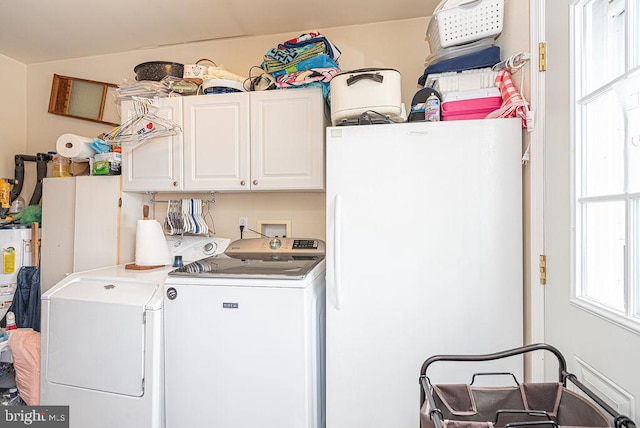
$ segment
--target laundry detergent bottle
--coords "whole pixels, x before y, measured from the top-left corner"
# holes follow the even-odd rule
[[[6,315],[6,329],[4,330],[8,331],[17,329],[17,326],[15,322],[15,315],[12,311],[8,311]]]

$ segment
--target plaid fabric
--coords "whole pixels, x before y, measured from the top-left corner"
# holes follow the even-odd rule
[[[502,104],[500,108],[490,113],[486,118],[496,118],[519,117],[522,119],[522,124],[523,128],[527,128],[526,112],[527,104],[523,97],[518,90],[513,81],[510,73],[505,69],[501,69],[498,73],[495,82],[501,93],[502,99]]]

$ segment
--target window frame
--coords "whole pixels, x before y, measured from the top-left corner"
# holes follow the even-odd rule
[[[575,0],[570,7],[570,66],[573,79],[570,91],[571,143],[572,147],[571,166],[571,293],[570,300],[572,304],[629,330],[640,333],[640,259],[640,192],[629,194],[629,177],[628,126],[625,126],[623,145],[624,161],[624,176],[622,193],[613,193],[595,196],[584,196],[584,136],[586,129],[585,119],[588,103],[613,90],[615,84],[640,73],[640,47],[633,44],[640,42],[633,38],[640,35],[640,7],[629,0],[615,0],[624,3],[625,17],[624,73],[591,90],[587,90],[585,50],[583,34],[588,25],[585,19],[585,6],[595,0]],[[625,230],[624,275],[624,311],[618,311],[588,297],[583,292],[585,269],[583,265],[585,258],[585,211],[590,203],[625,201]]]

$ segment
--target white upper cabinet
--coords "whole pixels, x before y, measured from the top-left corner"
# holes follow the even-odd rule
[[[294,89],[278,91],[277,97],[273,96],[270,91],[251,92],[251,188],[256,190],[299,189],[315,189],[320,190],[324,188],[324,107],[322,93],[318,87],[311,89]]]
[[[249,93],[234,93],[184,97],[184,152],[185,156],[184,169],[184,188],[191,190],[245,190],[245,186],[241,185],[242,181],[246,182],[249,176],[250,144]]]
[[[151,139],[130,150],[123,149],[123,190],[128,191],[189,191],[308,190],[322,190],[324,186],[324,101],[320,88],[297,89],[209,95],[158,99],[155,114],[175,121],[183,130],[178,136]],[[131,116],[132,104],[123,104],[123,120]]]
[[[140,145],[134,145],[130,143],[123,143],[122,152],[122,176],[123,190],[132,191],[169,191],[182,189],[183,139],[183,133],[178,133],[177,135],[150,139]],[[151,109],[156,116],[173,121],[182,127],[182,98],[163,98],[157,100],[156,107]],[[123,102],[121,115],[123,123],[134,116],[133,101]]]

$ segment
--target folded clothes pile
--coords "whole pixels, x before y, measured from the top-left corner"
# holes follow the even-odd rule
[[[340,50],[324,36],[318,32],[309,32],[284,42],[266,52],[261,68],[273,77],[276,88],[284,88],[318,86],[322,87],[325,98],[329,91],[329,81],[340,71],[337,61],[341,54]]]

